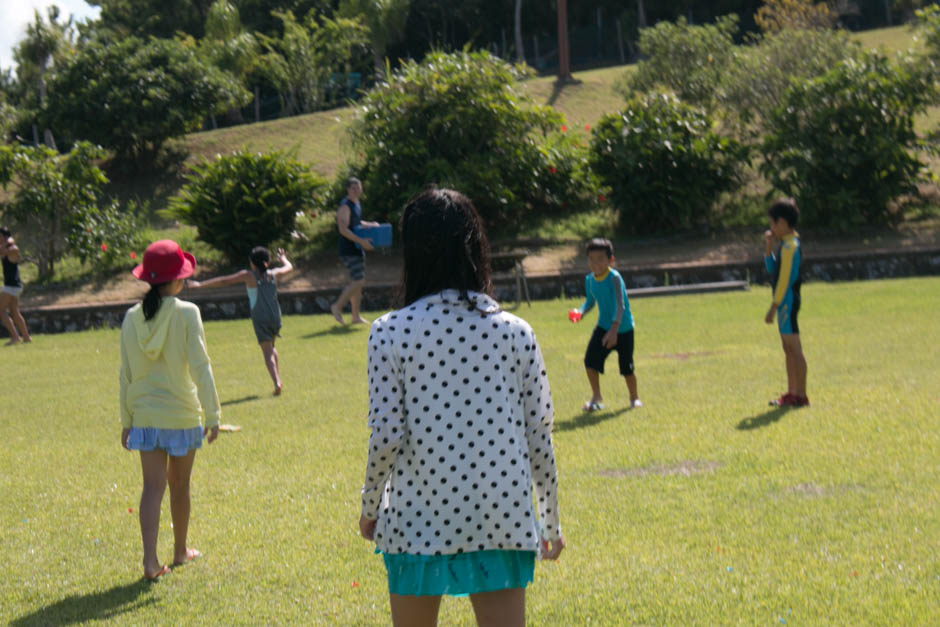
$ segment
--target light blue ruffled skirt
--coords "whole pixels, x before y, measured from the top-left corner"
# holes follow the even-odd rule
[[[133,450],[150,451],[157,449],[165,450],[170,456],[179,457],[187,455],[190,450],[198,449],[202,447],[203,431],[202,427],[195,427],[187,429],[168,429],[149,427],[131,427],[128,439],[128,448]]]
[[[514,588],[523,588],[533,581],[534,567],[536,553],[532,551],[502,550],[486,550],[445,555],[383,554],[388,577],[390,593],[411,596],[435,596],[445,594],[457,596]]]

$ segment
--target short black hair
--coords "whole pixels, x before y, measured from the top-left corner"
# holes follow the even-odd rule
[[[800,211],[795,201],[791,198],[780,198],[772,203],[767,212],[769,217],[774,220],[784,219],[788,224],[792,228],[796,227],[799,221]]]
[[[474,306],[467,292],[473,291],[492,296],[492,290],[489,245],[478,213],[470,200],[464,195],[454,190],[433,188],[422,191],[409,201],[404,210],[400,223],[403,258],[402,292],[405,306],[422,297],[448,289],[458,289],[461,298]]]
[[[12,234],[10,230],[7,226],[0,226],[0,235],[2,235],[5,237],[11,237]]]
[[[270,253],[266,247],[262,246],[257,246],[251,250],[249,257],[250,261],[260,270],[265,270],[270,262]]]
[[[602,251],[606,253],[608,259],[613,257],[614,253],[613,245],[610,240],[603,238],[593,238],[588,243],[586,249],[586,254],[595,251]]]

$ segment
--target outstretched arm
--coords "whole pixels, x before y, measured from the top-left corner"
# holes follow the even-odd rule
[[[248,270],[241,270],[241,271],[228,275],[213,278],[202,281],[191,280],[187,280],[186,287],[192,288],[209,287],[218,287],[242,283],[249,285],[253,284],[252,280],[253,278],[251,274]]]
[[[270,269],[270,273],[274,276],[284,275],[292,271],[294,268],[293,266],[286,256],[284,249],[280,248],[278,251],[278,259],[282,265],[278,267]]]

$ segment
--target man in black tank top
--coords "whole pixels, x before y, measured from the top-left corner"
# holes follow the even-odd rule
[[[374,250],[370,239],[360,237],[352,231],[356,226],[376,227],[379,223],[362,220],[362,212],[359,200],[362,194],[362,185],[358,178],[350,177],[347,181],[347,194],[337,210],[336,220],[338,231],[338,251],[341,259],[349,272],[351,282],[345,287],[331,307],[331,311],[335,319],[342,324],[346,324],[341,314],[345,306],[349,301],[352,315],[352,323],[367,323],[368,321],[361,317],[359,310],[363,285],[365,281],[365,251]]]
[[[3,286],[0,290],[0,322],[10,335],[7,345],[31,341],[26,322],[19,310],[19,298],[22,291],[22,282],[20,277],[18,265],[20,260],[19,250],[8,227],[0,227],[0,263],[3,273]]]

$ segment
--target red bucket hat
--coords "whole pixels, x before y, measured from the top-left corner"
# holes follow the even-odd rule
[[[192,254],[182,251],[178,243],[172,240],[159,240],[149,245],[145,251],[143,258],[143,263],[135,267],[131,272],[135,277],[151,284],[160,284],[192,276],[196,266],[196,261]]]

